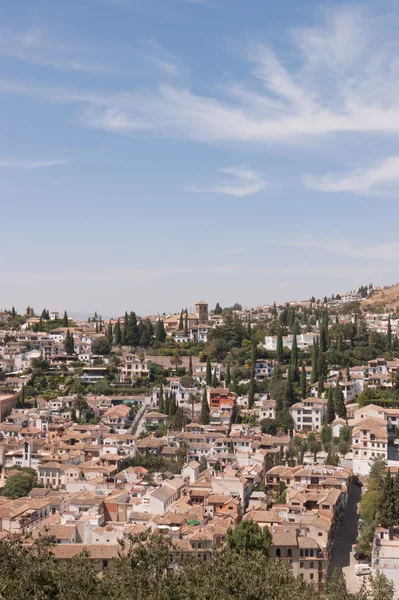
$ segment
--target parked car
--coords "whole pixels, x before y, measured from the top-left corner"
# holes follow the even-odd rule
[[[355,565],[354,571],[355,575],[359,576],[362,575],[370,575],[372,571],[370,565],[362,563]]]
[[[355,559],[359,561],[360,560],[365,560],[367,558],[366,555],[358,551],[355,551],[353,554]]]

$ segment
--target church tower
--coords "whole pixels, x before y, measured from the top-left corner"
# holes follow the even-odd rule
[[[196,312],[196,316],[198,320],[198,325],[202,325],[207,324],[208,320],[208,305],[205,301],[201,301],[195,304]]]

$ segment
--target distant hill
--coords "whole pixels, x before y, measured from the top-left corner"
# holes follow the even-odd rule
[[[369,312],[399,312],[399,282],[386,289],[377,291],[369,298],[362,301],[361,306],[364,311]]]

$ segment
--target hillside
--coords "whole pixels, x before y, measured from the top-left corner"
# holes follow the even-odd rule
[[[369,312],[399,312],[399,283],[398,283],[386,289],[376,291],[371,298],[366,299],[361,302],[362,310]]]

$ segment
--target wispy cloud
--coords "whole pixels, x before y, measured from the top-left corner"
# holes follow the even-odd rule
[[[399,262],[399,242],[389,242],[377,244],[366,244],[360,241],[353,241],[349,242],[341,239],[327,237],[323,238],[315,238],[311,236],[307,236],[299,239],[285,242],[276,242],[280,245],[289,246],[300,248],[319,248],[331,253],[342,255],[353,258],[371,261],[394,261]]]
[[[66,165],[70,164],[70,160],[60,159],[40,159],[28,160],[24,159],[4,158],[0,158],[0,168],[7,169],[32,170],[52,167]]]
[[[399,179],[399,156],[393,156],[385,159],[373,166],[366,169],[358,169],[350,171],[345,174],[330,174],[320,177],[315,177],[311,175],[307,175],[303,177],[303,182],[309,187],[318,191],[327,192],[346,192],[363,195],[369,195],[376,196],[389,194],[398,189]]]
[[[268,182],[263,179],[261,174],[250,169],[239,167],[227,167],[217,170],[221,173],[228,176],[224,178],[220,181],[209,186],[204,186],[192,185],[185,188],[188,191],[202,193],[214,193],[234,196],[240,198],[255,194],[270,186]]]
[[[0,28],[0,55],[43,67],[64,71],[73,71],[85,73],[95,73],[108,72],[110,68],[99,63],[91,63],[83,61],[79,59],[70,57],[72,50],[55,41],[49,39],[43,29],[34,28],[27,30],[18,32],[7,28]]]
[[[75,102],[80,105],[79,120],[83,125],[121,134],[163,136],[203,141],[209,143],[285,143],[306,145],[330,135],[350,134],[395,136],[399,135],[399,59],[398,19],[393,12],[377,16],[360,7],[340,6],[327,11],[320,25],[310,28],[291,31],[292,52],[299,60],[284,64],[272,49],[262,44],[249,44],[246,53],[251,84],[236,80],[217,87],[210,95],[201,95],[185,87],[161,84],[157,89],[138,89],[121,93],[98,94],[87,92],[63,92],[61,100],[58,89],[43,91],[39,85],[30,91],[51,101]],[[173,61],[159,57],[165,73],[174,71]]]
[[[167,50],[154,38],[150,38],[146,49],[143,53],[144,57],[151,62],[153,62],[163,74],[167,76],[178,77],[180,74],[181,65],[175,56]]]

